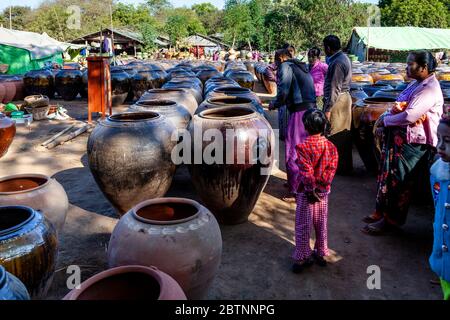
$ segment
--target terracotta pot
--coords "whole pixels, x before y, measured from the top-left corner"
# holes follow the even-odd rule
[[[22,281],[26,287],[31,297],[39,299],[44,297],[51,284],[56,264],[58,242],[55,229],[51,223],[45,219],[42,214],[29,207],[21,206],[4,206],[0,208],[0,263],[6,270],[14,275]]]
[[[177,89],[179,88],[188,90],[195,98],[198,104],[200,104],[203,100],[202,89],[198,86],[195,84],[189,81],[175,82],[170,81],[166,83],[165,83],[162,88],[167,89]]]
[[[204,96],[206,97],[210,92],[219,87],[230,86],[240,87],[238,83],[235,81],[229,78],[223,77],[214,77],[210,79],[205,83],[204,92]]]
[[[67,294],[62,300],[187,300],[183,291],[176,281],[170,276],[154,267],[136,266],[123,266],[109,269],[99,273],[82,282],[79,289],[74,289]]]
[[[383,84],[374,84],[370,85],[366,85],[362,86],[362,88],[369,97],[370,97],[376,92],[380,90],[390,90],[394,89],[392,86]]]
[[[6,154],[14,138],[16,131],[16,127],[15,122],[8,117],[7,117],[2,113],[0,111],[0,158]]]
[[[68,101],[74,100],[77,97],[78,93],[82,91],[82,77],[83,75],[81,71],[73,69],[63,69],[58,72],[55,77],[55,86],[56,90],[63,100]]]
[[[29,300],[30,298],[27,290],[24,284],[16,277],[10,273],[6,271],[4,267],[0,264],[0,300]]]
[[[171,100],[153,99],[144,99],[146,100],[141,100],[130,106],[128,110],[130,112],[138,112],[153,111],[158,113],[170,120],[173,125],[179,130],[186,129],[188,124],[191,119],[191,114],[187,109],[180,105],[176,102]]]
[[[154,89],[161,88],[164,84],[166,81],[168,76],[166,72],[162,70],[152,70],[150,73],[152,77],[151,82],[150,88],[148,89]]]
[[[40,211],[53,225],[59,234],[61,232],[66,218],[69,204],[67,195],[63,187],[54,179],[42,174],[19,174],[0,178],[0,206],[11,205],[19,205],[28,206]]]
[[[105,196],[117,210],[120,216],[137,204],[145,200],[164,196],[170,186],[176,168],[171,158],[171,152],[177,141],[171,141],[171,136],[176,128],[166,117],[154,112],[138,112],[134,113],[121,113],[110,116],[95,127],[88,140],[87,149],[90,169],[99,187]]]
[[[373,78],[368,74],[353,74],[352,77],[352,82],[364,82],[373,83]]]
[[[17,79],[14,82],[14,83],[16,87],[16,94],[14,98],[15,101],[22,100],[25,98],[25,89],[23,80],[23,76],[20,75],[16,75]]]
[[[260,104],[251,99],[247,97],[225,96],[218,96],[211,98],[207,98],[199,107],[195,113],[198,114],[203,111],[212,109],[216,108],[227,107],[232,107],[236,106],[245,107],[249,108],[257,112],[260,116],[264,116],[264,110]]]
[[[169,81],[173,79],[174,78],[178,77],[191,76],[195,76],[195,73],[191,71],[184,69],[179,68],[175,68],[175,69],[168,71],[167,80]]]
[[[118,68],[112,68],[111,73],[112,107],[122,105],[125,101],[131,88],[131,80],[129,74],[124,71]]]
[[[389,74],[385,73],[381,73],[379,77],[378,81],[395,81],[402,82],[405,80],[403,76],[401,74],[397,73],[391,73]]]
[[[5,104],[10,102],[13,101],[16,94],[16,87],[15,82],[17,78],[13,76],[2,75],[4,76],[0,76],[0,80],[3,84],[5,88],[5,94],[2,101]]]
[[[192,115],[198,107],[197,101],[195,97],[190,90],[182,88],[160,88],[158,89],[152,89],[147,91],[139,100],[140,101],[156,99],[171,100],[176,102],[187,110]]]
[[[108,249],[108,262],[110,267],[134,264],[149,266],[154,266],[174,278],[184,291],[188,299],[199,299],[204,298],[217,272],[221,260],[222,246],[221,233],[217,222],[213,215],[204,207],[195,201],[189,199],[175,198],[163,198],[141,202],[120,219],[112,233]]]
[[[26,73],[23,78],[25,90],[25,95],[44,95],[50,98],[54,98],[55,88],[55,83],[54,76],[52,72],[48,70],[34,70]]]
[[[227,134],[221,137],[223,141],[222,145],[223,149],[222,153],[215,149],[215,153],[224,157],[224,159],[217,159],[210,164],[203,159],[198,163],[197,158],[189,167],[193,183],[197,193],[205,204],[222,224],[236,224],[246,222],[268,180],[273,163],[273,131],[267,120],[249,107],[235,106],[237,107],[227,107],[215,108],[203,111],[193,117],[189,129],[192,137],[199,132],[203,133],[209,129],[215,129],[224,134],[227,130],[237,137],[232,137]],[[210,142],[205,141],[202,145],[202,155]],[[193,145],[192,150],[196,150],[200,147],[195,145],[199,141],[192,141]],[[242,100],[246,98],[227,98],[231,99]],[[234,156],[230,160],[230,155]]]
[[[234,80],[242,87],[247,88],[251,90],[254,90],[255,81],[253,76],[250,72],[246,71],[239,71],[231,70],[226,76]]]
[[[6,89],[5,85],[1,82],[0,83],[0,102],[2,102],[6,94]]]

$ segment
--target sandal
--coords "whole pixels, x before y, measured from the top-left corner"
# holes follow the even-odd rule
[[[367,216],[362,219],[363,222],[369,224],[374,223],[378,221],[382,218],[383,218],[383,215],[382,215],[375,211],[375,212],[370,215]]]
[[[306,268],[312,266],[312,265],[314,262],[314,261],[311,255],[309,258],[303,259],[304,260],[294,262],[291,269],[293,273],[297,273],[296,274],[301,272]]]

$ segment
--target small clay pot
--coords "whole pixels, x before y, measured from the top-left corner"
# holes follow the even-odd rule
[[[177,282],[170,276],[154,267],[149,267],[137,265],[129,265],[108,269],[93,276],[81,283],[79,289],[72,289],[62,300],[186,300],[186,296]]]
[[[4,267],[0,264],[0,300],[29,300],[30,298],[27,290],[24,284],[16,277],[10,273],[6,271]]]

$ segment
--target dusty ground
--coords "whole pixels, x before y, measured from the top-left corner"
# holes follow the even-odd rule
[[[441,299],[440,287],[429,283],[434,278],[427,261],[432,245],[432,224],[433,209],[428,206],[413,206],[403,234],[381,237],[371,237],[363,234],[359,231],[362,226],[361,218],[373,210],[375,191],[374,177],[366,173],[361,161],[355,152],[354,159],[356,169],[353,177],[336,177],[330,201],[329,224],[329,243],[332,253],[328,267],[322,268],[315,266],[300,275],[290,273],[290,255],[294,247],[294,223],[295,205],[282,202],[280,198],[284,190],[285,175],[282,156],[280,170],[275,169],[248,222],[237,226],[222,226],[223,254],[220,269],[208,295],[209,299]],[[40,143],[64,128],[71,121],[61,122],[38,121],[32,123],[31,130],[19,125],[16,137],[7,155],[0,160],[0,176],[18,173],[42,173],[54,176],[64,187],[71,203],[61,240],[58,264],[55,278],[47,299],[61,299],[68,291],[66,284],[66,267],[73,264],[81,266],[83,280],[106,268],[106,249],[112,229],[118,217],[95,183],[87,165],[86,146],[88,134],[84,134],[76,139],[50,150],[40,147]],[[198,199],[193,190],[187,170],[181,168],[176,175],[168,195]],[[381,269],[381,290],[369,290],[366,285],[368,275],[366,271],[369,265],[378,265]],[[87,103],[79,100],[72,102],[55,101],[65,105],[71,116],[82,120],[86,119]],[[266,112],[273,126],[277,127],[277,112]],[[122,106],[115,111],[126,109]]]

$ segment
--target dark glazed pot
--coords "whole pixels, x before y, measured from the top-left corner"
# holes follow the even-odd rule
[[[203,111],[199,114],[194,116],[189,127],[191,135],[202,133],[210,129],[215,129],[223,135],[214,139],[222,139],[222,152],[211,150],[210,141],[203,142],[193,139],[191,148],[195,153],[190,165],[189,169],[195,189],[205,205],[216,217],[221,224],[237,224],[246,222],[269,178],[273,162],[274,143],[272,129],[268,121],[253,110],[247,107],[223,107]],[[197,155],[203,155],[203,159],[197,159]],[[204,158],[210,154],[212,159]],[[235,138],[229,135],[234,132]]]
[[[167,89],[177,89],[179,88],[188,90],[195,98],[198,104],[200,104],[203,100],[202,89],[196,84],[192,82],[188,81],[180,81],[174,82],[170,81],[165,84],[162,88]]]
[[[164,196],[170,186],[176,167],[171,158],[171,153],[177,141],[171,141],[171,136],[176,128],[167,118],[155,112],[138,112],[134,113],[121,113],[113,115],[102,121],[94,128],[88,140],[87,150],[90,169],[99,187],[106,197],[117,210],[120,216],[137,204],[145,200]]]
[[[24,284],[16,277],[10,273],[6,271],[4,267],[0,265],[0,300],[29,300],[30,298],[27,290]]]
[[[209,69],[205,69],[201,70],[196,73],[196,77],[200,79],[204,85],[210,78],[211,78],[215,76],[221,75],[221,73],[214,69],[213,70]]]
[[[16,127],[15,122],[8,117],[7,117],[2,113],[0,111],[0,158],[6,154],[14,138],[16,131]]]
[[[139,99],[151,86],[150,78],[151,79],[150,71],[144,70],[139,70],[138,72],[133,75],[131,79],[131,83],[133,95],[135,99]]]
[[[108,263],[110,267],[134,264],[146,266],[154,266],[166,273],[176,280],[184,291],[189,299],[200,299],[205,297],[218,270],[220,264],[222,249],[222,241],[220,229],[217,221],[208,209],[193,200],[180,198],[161,198],[142,202],[132,209],[120,219],[112,233],[108,249]]]
[[[81,284],[79,289],[72,289],[62,300],[186,300],[186,296],[176,281],[164,272],[160,271],[154,267],[149,267],[133,265],[128,265],[109,269],[92,276]]]
[[[0,263],[6,270],[14,275],[23,282],[32,298],[40,299],[44,298],[51,284],[56,264],[58,242],[55,229],[51,223],[47,221],[41,213],[29,207],[21,206],[0,206]]]
[[[205,110],[223,107],[231,107],[238,106],[250,108],[258,113],[259,115],[264,116],[264,111],[261,105],[257,102],[248,97],[233,96],[219,96],[206,99],[199,107],[196,112],[197,114]]]
[[[234,80],[242,87],[247,88],[251,90],[255,90],[254,89],[255,82],[254,77],[251,73],[247,71],[231,70],[226,76]]]
[[[186,129],[190,120],[191,120],[191,115],[188,110],[187,110],[176,102],[171,100],[151,99],[147,99],[145,100],[141,100],[130,106],[128,112],[140,112],[151,111],[156,112],[160,114],[170,120],[173,125],[179,130]]]
[[[112,101],[112,107],[122,105],[125,101],[131,88],[131,80],[129,75],[124,71],[120,69],[111,69],[111,79]]]
[[[224,97],[242,97],[251,99],[252,103],[255,108],[259,113],[264,114],[264,110],[262,106],[262,103],[259,97],[253,92],[249,89],[237,86],[224,86],[222,87],[218,87],[213,90],[207,95],[205,95],[205,100],[209,98]]]
[[[384,90],[380,90],[374,93],[372,97],[375,98],[380,98],[380,97],[397,99],[397,98],[403,91],[404,90],[390,89],[382,89]]]
[[[35,71],[30,71],[25,74],[23,79],[25,92],[26,95],[44,95],[50,98],[54,98],[55,88],[55,83],[54,76],[52,72],[48,70],[33,70]]]
[[[139,101],[151,100],[154,99],[171,100],[176,102],[180,105],[187,109],[192,116],[198,107],[197,101],[192,93],[186,89],[178,88],[161,88],[159,89],[152,89],[148,91],[141,97]]]
[[[394,89],[393,87],[389,85],[379,84],[373,84],[371,85],[365,85],[361,88],[366,92],[366,94],[370,97],[376,92],[380,90],[390,90]]]
[[[63,69],[58,72],[55,77],[55,86],[58,93],[65,101],[69,101],[74,100],[82,89],[82,78],[83,74],[80,70]]]

